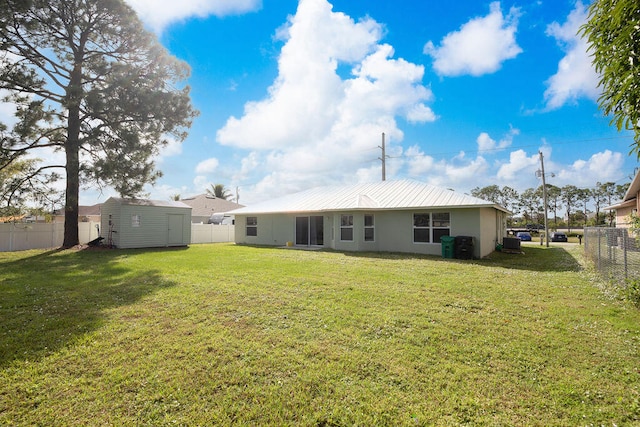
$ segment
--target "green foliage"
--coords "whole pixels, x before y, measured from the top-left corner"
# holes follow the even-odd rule
[[[0,325],[0,425],[402,425],[635,425],[639,420],[640,312],[627,303],[605,297],[581,265],[581,247],[545,248],[528,244],[523,255],[493,254],[489,259],[467,262],[415,255],[290,250],[232,245],[197,245],[183,249],[0,252]]]
[[[594,0],[589,9],[589,20],[581,29],[582,36],[587,39],[596,71],[601,76],[599,84],[603,91],[598,103],[604,114],[613,116],[611,122],[619,130],[626,129],[635,131],[635,142],[631,149],[640,159],[640,126],[640,74],[639,70],[640,52],[640,11],[637,0]]]
[[[145,30],[133,10],[121,0],[88,1],[84,0],[0,0],[0,46],[4,53],[0,59],[0,87],[6,94],[3,101],[15,104],[17,124],[3,133],[0,142],[0,170],[17,161],[27,153],[43,149],[65,151],[65,164],[33,168],[30,177],[36,177],[48,173],[52,167],[63,169],[66,177],[66,195],[65,247],[77,244],[77,216],[79,187],[81,183],[100,187],[111,186],[122,196],[131,197],[141,195],[145,184],[154,182],[160,175],[155,166],[153,159],[170,140],[182,141],[196,113],[190,104],[189,87],[180,84],[189,74],[189,66],[170,55],[150,32]],[[31,181],[23,181],[22,185],[27,188]]]
[[[640,282],[639,278],[634,280],[628,280],[625,286],[622,291],[624,298],[632,303],[638,307],[640,307]]]
[[[632,233],[633,234],[637,237],[640,237],[640,215],[637,214],[632,212],[628,217],[629,228]]]
[[[210,188],[206,189],[206,194],[222,199],[227,200],[231,195],[230,191],[222,184],[211,184]]]
[[[50,211],[54,207],[60,204],[62,195],[51,188],[51,185],[60,178],[58,174],[54,172],[50,173],[37,173],[38,168],[36,159],[17,159],[0,168],[0,216],[7,216],[16,215],[23,213],[27,210],[27,202],[35,203],[41,210]]]

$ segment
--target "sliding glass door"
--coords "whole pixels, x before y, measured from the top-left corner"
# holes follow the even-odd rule
[[[296,217],[296,237],[295,241],[296,245],[311,246],[322,246],[324,243],[323,220],[323,216],[306,216],[302,217]]]

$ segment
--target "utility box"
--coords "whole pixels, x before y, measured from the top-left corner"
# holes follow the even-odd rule
[[[519,238],[515,237],[503,237],[503,250],[506,252],[510,251],[514,251],[519,252],[521,249],[521,241]]]
[[[442,257],[448,259],[453,259],[455,252],[455,236],[441,236],[440,241],[441,239],[442,253]]]
[[[474,246],[473,241],[473,236],[456,236],[455,239],[455,258],[462,259],[473,259]]]

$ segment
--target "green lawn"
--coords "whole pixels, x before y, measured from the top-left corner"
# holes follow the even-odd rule
[[[640,310],[617,298],[583,264],[581,247],[524,247],[525,255],[494,254],[489,260],[465,261],[396,254],[360,254],[247,247],[225,244],[163,250],[112,250],[0,253],[0,425],[134,425],[290,425],[301,426],[444,425],[537,425],[541,426],[640,425]]]

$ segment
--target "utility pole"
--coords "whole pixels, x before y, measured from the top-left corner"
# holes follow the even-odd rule
[[[239,188],[240,187],[236,186],[236,203],[240,204],[239,203]]]
[[[382,157],[377,158],[382,161],[382,181],[386,181],[386,161],[387,155],[386,157],[385,138],[385,134],[383,131],[382,136],[382,145],[378,147],[381,148],[382,152]]]
[[[541,164],[541,173],[543,189],[544,216],[545,237],[546,243],[546,247],[549,247],[548,218],[547,211],[548,206],[547,201],[547,192],[545,176],[544,165],[544,159],[542,151],[539,151],[540,160]]]

